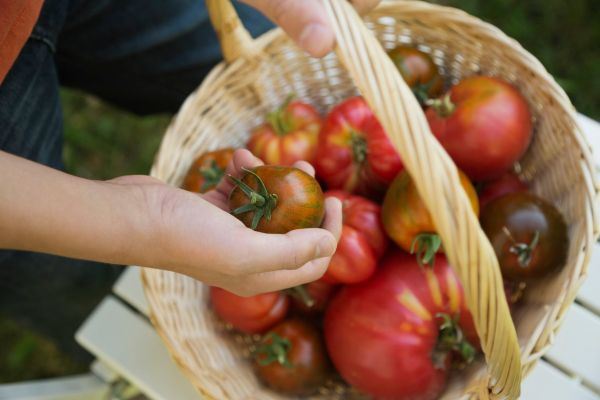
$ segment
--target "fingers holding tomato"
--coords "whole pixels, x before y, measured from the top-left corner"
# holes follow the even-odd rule
[[[374,273],[379,259],[383,256],[388,244],[388,240],[384,232],[381,222],[381,208],[375,203],[365,198],[339,191],[330,191],[325,194],[327,198],[338,198],[342,203],[343,225],[341,235],[336,252],[331,259],[328,269],[322,279],[326,282],[333,284],[352,284],[366,280]]]

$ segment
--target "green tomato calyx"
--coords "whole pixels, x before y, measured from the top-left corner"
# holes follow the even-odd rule
[[[435,233],[421,233],[415,237],[411,245],[410,254],[416,254],[418,265],[422,267],[428,265],[433,267],[435,262],[435,255],[442,246],[441,238]]]
[[[213,160],[210,166],[198,169],[200,173],[203,177],[204,181],[200,189],[203,192],[210,189],[214,187],[218,184],[225,173],[225,170],[217,165],[216,161]]]
[[[449,353],[454,353],[459,355],[461,359],[459,366],[463,367],[474,360],[476,353],[476,349],[464,336],[464,334],[458,323],[458,316],[452,317],[446,313],[439,313],[435,316],[442,320],[439,330],[437,344],[432,356],[436,368],[443,369]]]
[[[251,229],[256,230],[260,221],[263,217],[270,221],[272,216],[272,212],[277,206],[278,195],[269,193],[263,181],[254,171],[244,168],[242,169],[244,171],[254,177],[257,183],[258,188],[257,190],[253,189],[241,180],[231,175],[227,175],[239,189],[248,197],[249,201],[248,203],[241,206],[232,211],[232,214],[236,216],[243,213],[252,212],[254,213],[251,225]]]
[[[283,338],[275,332],[269,332],[264,338],[261,345],[258,346],[254,352],[254,357],[255,355],[258,364],[262,366],[267,366],[275,362],[279,363],[279,364],[288,368],[292,368],[293,366],[288,358],[288,354],[292,346],[288,338]]]
[[[426,100],[425,104],[433,108],[439,116],[444,118],[448,117],[453,114],[457,106],[452,102],[450,93],[448,93],[442,97],[438,99],[430,99]]]

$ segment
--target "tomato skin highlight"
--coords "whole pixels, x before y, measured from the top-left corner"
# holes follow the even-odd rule
[[[273,362],[268,365],[261,365],[260,360],[265,358],[264,354],[258,353],[255,359],[255,368],[260,379],[269,387],[279,392],[292,395],[308,395],[313,393],[322,385],[329,374],[329,365],[324,344],[319,332],[313,325],[301,319],[293,318],[282,322],[270,331],[280,338],[288,341],[290,346],[286,356],[290,366],[282,365],[277,362]],[[266,334],[262,344],[269,343],[269,334]]]
[[[528,185],[521,181],[517,175],[512,172],[507,172],[497,179],[485,183],[479,195],[479,200],[480,208],[483,209],[489,203],[497,198],[501,197],[506,194],[517,192],[529,191]]]
[[[431,130],[459,168],[475,181],[496,179],[511,168],[524,154],[530,144],[532,136],[532,118],[527,102],[514,86],[497,78],[481,76],[473,76],[462,81],[448,91],[454,109],[437,111],[435,107],[429,107],[426,112]]]
[[[266,122],[252,131],[246,146],[254,155],[269,165],[277,165],[292,166],[295,162],[303,160],[313,164],[316,155],[317,139],[322,121],[321,117],[315,108],[309,104],[298,101],[291,101],[272,113],[271,122]]]
[[[376,196],[384,191],[386,186],[403,167],[402,161],[375,116],[362,97],[352,97],[334,107],[326,118],[319,134],[319,138],[315,168],[320,179],[324,181],[329,189],[340,189],[352,193],[368,196]]]
[[[440,322],[435,316],[439,313],[447,313],[455,318],[460,315],[459,322],[465,335],[477,348],[478,342],[471,317],[465,305],[461,286],[456,276],[442,255],[436,255],[435,269],[421,268],[412,256],[398,250],[393,250],[387,254],[374,276],[366,282],[345,287],[335,296],[327,310],[324,323],[325,339],[330,356],[335,366],[345,380],[359,390],[378,399],[402,400],[407,399],[428,400],[437,398],[445,387],[452,354],[448,355],[437,367],[432,359],[438,337]]]
[[[435,233],[436,231],[431,216],[419,194],[413,180],[407,172],[402,172],[396,178],[389,187],[383,202],[382,211],[382,219],[385,230],[391,239],[405,251],[410,252],[414,241],[417,236],[422,233]],[[459,171],[460,182],[468,197],[475,214],[479,214],[479,209],[476,191],[465,174]]]
[[[320,227],[324,217],[325,210],[323,193],[319,184],[314,178],[302,170],[293,167],[273,166],[264,165],[251,170],[264,182],[268,192],[277,196],[276,206],[272,209],[270,221],[267,217],[261,218],[256,230],[265,233],[285,233],[297,229]],[[232,211],[244,205],[249,203],[249,198],[237,185],[231,192],[229,200],[229,206]],[[255,211],[242,213],[236,216],[247,226],[251,228]],[[257,190],[259,186],[257,179],[248,172],[241,180],[251,188]]]
[[[531,282],[553,273],[564,265],[566,261],[569,241],[567,227],[564,218],[552,204],[528,192],[517,192],[505,195],[489,203],[482,211],[480,220],[481,226],[488,237],[498,258],[502,274],[507,280],[515,282]],[[522,247],[523,260],[529,258],[528,262],[522,263],[519,257],[518,247]],[[531,250],[526,250],[530,244]]]
[[[379,260],[383,255],[388,245],[388,240],[383,229],[380,218],[381,210],[379,205],[365,198],[340,191],[330,191],[325,193],[326,198],[333,197],[337,198],[342,202],[343,218],[342,232],[336,252],[331,260],[327,271],[321,280],[333,284],[343,283],[352,284],[366,280],[374,273]]]
[[[199,193],[204,193],[210,190],[214,189],[224,174],[227,167],[233,156],[234,148],[226,148],[205,153],[198,157],[191,165],[186,175],[182,184],[182,188],[189,191]]]
[[[242,297],[217,287],[210,287],[210,293],[211,303],[216,314],[224,321],[230,324],[236,329],[242,332],[251,334],[264,332],[285,318],[289,307],[289,298],[280,292],[271,292],[249,297]]]

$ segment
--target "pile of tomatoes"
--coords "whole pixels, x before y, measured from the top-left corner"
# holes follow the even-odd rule
[[[218,316],[239,332],[262,335],[252,354],[255,370],[261,381],[274,390],[291,395],[311,395],[329,379],[338,376],[360,392],[376,399],[438,399],[452,370],[469,364],[481,349],[470,313],[466,307],[461,284],[447,261],[435,225],[401,159],[371,109],[362,97],[352,97],[333,107],[323,119],[312,105],[291,99],[266,117],[266,122],[252,131],[246,147],[268,165],[248,171],[230,194],[230,210],[249,227],[263,232],[280,233],[295,229],[321,226],[325,197],[336,197],[343,203],[343,228],[338,247],[323,278],[289,290],[244,298],[215,287],[210,292],[211,305]],[[461,184],[496,253],[506,285],[508,302],[514,304],[528,283],[553,273],[565,263],[568,245],[568,233],[564,219],[553,205],[533,194],[514,171],[531,142],[533,130],[528,103],[514,86],[498,78],[483,76],[468,77],[444,92],[444,81],[431,57],[415,48],[400,47],[389,52],[391,58],[423,107],[432,132],[459,168]],[[183,186],[190,191],[208,191],[221,180],[233,149],[225,149],[203,155],[193,164]],[[290,165],[301,159],[312,163],[316,170],[316,179]]]

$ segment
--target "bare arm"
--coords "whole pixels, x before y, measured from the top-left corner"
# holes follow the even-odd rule
[[[144,176],[130,176],[104,182],[81,179],[0,151],[0,248],[27,250],[113,263],[165,268],[189,275],[208,284],[223,287],[239,294],[248,295],[292,286],[317,279],[323,274],[334,251],[341,227],[341,205],[334,201],[327,203],[327,218],[323,229],[303,229],[284,235],[268,235],[252,231],[217,205],[222,205],[227,186],[226,181],[216,191],[202,197],[164,184],[157,180]],[[246,151],[237,151],[228,172],[238,175],[242,167],[251,167],[261,163]]]

